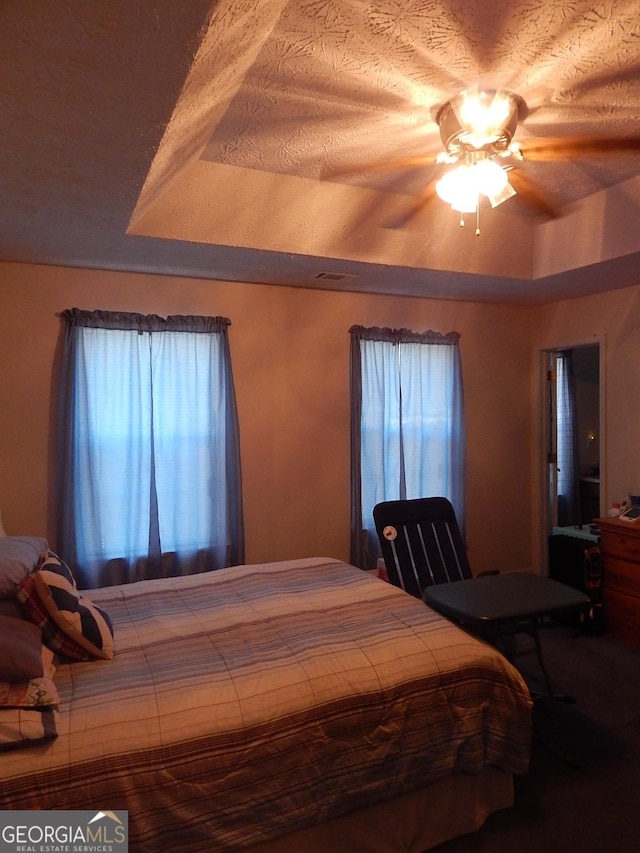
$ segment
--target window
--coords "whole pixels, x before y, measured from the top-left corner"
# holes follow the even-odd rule
[[[57,546],[84,586],[99,586],[167,575],[184,574],[243,562],[243,535],[237,417],[225,318],[148,316],[110,312],[88,312],[75,309],[62,313],[67,325],[61,381],[58,478],[60,517]]]
[[[464,516],[464,424],[461,370],[459,352],[459,334],[453,331],[447,335],[355,326],[351,330],[352,470],[351,562],[362,567],[373,567],[380,553],[372,512],[375,505],[381,501],[444,495],[451,500],[461,524]]]

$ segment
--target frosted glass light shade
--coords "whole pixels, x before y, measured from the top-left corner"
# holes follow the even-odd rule
[[[508,182],[507,174],[505,170],[492,160],[482,160],[472,167],[474,172],[474,177],[478,191],[486,196],[496,196],[501,193]]]
[[[439,197],[455,210],[465,213],[476,212],[479,194],[487,196],[493,208],[516,193],[509,184],[507,173],[503,168],[493,161],[487,159],[471,164],[462,164],[446,173],[436,184],[436,191]]]
[[[440,198],[455,209],[461,212],[475,212],[478,201],[478,193],[472,170],[473,166],[462,165],[446,173],[436,184],[436,192]]]

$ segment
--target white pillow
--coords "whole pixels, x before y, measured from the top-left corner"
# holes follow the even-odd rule
[[[6,537],[7,535],[2,522],[1,508],[0,511],[0,538]]]

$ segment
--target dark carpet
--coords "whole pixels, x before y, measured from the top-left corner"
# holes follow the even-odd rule
[[[542,632],[545,659],[556,691],[563,691],[576,697],[576,704],[544,699],[534,706],[534,740],[528,775],[515,779],[515,803],[513,808],[492,814],[478,833],[449,842],[437,848],[438,853],[514,851],[518,853],[637,853],[640,849],[640,649],[623,645],[605,636],[576,636],[562,625]],[[544,689],[535,655],[518,658],[517,663],[532,690]],[[577,763],[578,767],[572,766],[556,755],[555,748]]]

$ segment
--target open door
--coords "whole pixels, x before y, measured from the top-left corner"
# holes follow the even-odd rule
[[[603,343],[569,347],[545,352],[546,377],[545,392],[547,411],[546,458],[545,462],[547,495],[545,542],[549,577],[586,593],[592,602],[589,613],[580,618],[579,630],[593,632],[602,630],[601,570],[597,547],[600,534],[592,522],[602,515],[604,490],[604,406],[602,358]]]
[[[600,344],[595,344],[552,350],[547,353],[546,407],[548,412],[548,425],[546,454],[548,509],[548,516],[551,529],[588,528],[592,521],[601,514],[601,486],[603,475],[600,449],[602,444],[601,425],[603,421],[601,413]]]

